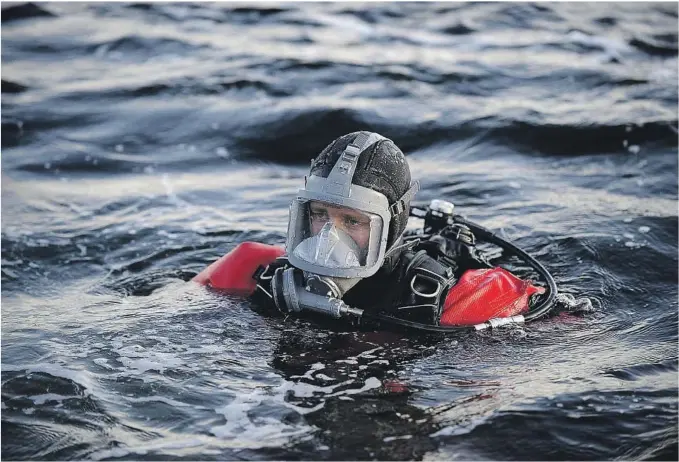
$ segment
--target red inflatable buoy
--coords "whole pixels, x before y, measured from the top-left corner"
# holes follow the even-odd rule
[[[256,283],[252,277],[259,266],[266,266],[285,253],[283,248],[276,246],[252,242],[242,242],[231,251],[213,263],[191,280],[207,286],[225,291],[229,294],[247,297],[255,291]]]
[[[469,270],[464,273],[456,285],[452,287],[446,298],[440,321],[441,326],[464,325],[472,325],[482,323],[494,318],[501,318],[513,316],[526,312],[529,308],[528,301],[531,295],[538,293],[544,293],[544,288],[534,286],[530,282],[518,278],[508,271],[502,268],[497,267],[490,269],[483,269]]]

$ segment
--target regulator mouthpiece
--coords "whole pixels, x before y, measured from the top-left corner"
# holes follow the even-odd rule
[[[338,319],[344,316],[362,317],[363,311],[346,305],[343,301],[335,296],[341,289],[324,278],[317,277],[309,278],[305,284],[303,272],[295,267],[291,268],[280,268],[276,270],[272,279],[272,288],[274,303],[279,310],[284,313],[298,313],[305,310],[317,312]]]

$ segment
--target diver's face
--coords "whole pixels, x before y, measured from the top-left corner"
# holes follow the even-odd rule
[[[367,250],[370,236],[370,219],[367,215],[355,210],[343,207],[339,207],[316,201],[311,201],[309,205],[311,224],[311,230],[313,235],[317,235],[326,223],[331,222],[338,228],[350,235],[350,236],[362,250]]]

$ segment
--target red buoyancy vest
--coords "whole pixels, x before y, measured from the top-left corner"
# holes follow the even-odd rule
[[[225,291],[229,294],[248,297],[256,290],[256,282],[252,277],[259,266],[266,266],[284,254],[284,249],[276,246],[252,242],[242,242],[231,251],[213,263],[196,276],[192,280],[201,284]]]
[[[508,271],[502,268],[468,270],[464,273],[456,285],[452,287],[446,297],[440,321],[441,326],[460,325],[472,325],[482,323],[494,318],[500,318],[518,315],[528,310],[528,301],[531,295],[538,293],[544,293],[544,288],[534,286],[529,282],[518,278]]]

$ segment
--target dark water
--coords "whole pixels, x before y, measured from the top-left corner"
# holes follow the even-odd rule
[[[316,4],[10,4],[2,5],[2,456],[6,459],[575,459],[677,459],[677,4],[350,3]],[[244,239],[283,244],[288,205],[312,157],[336,136],[359,129],[377,130],[401,146],[423,188],[417,200],[449,199],[467,216],[501,232],[537,257],[553,272],[563,293],[593,300],[590,313],[562,313],[524,327],[441,338],[378,333],[336,333],[300,320],[260,316],[246,303],[207,292],[185,281]]]

